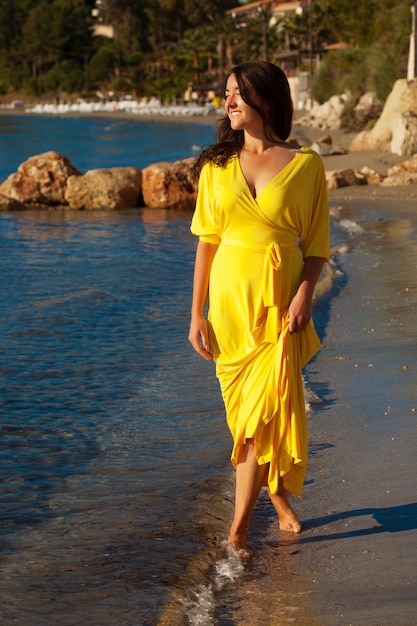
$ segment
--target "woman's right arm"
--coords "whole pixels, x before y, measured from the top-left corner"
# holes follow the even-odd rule
[[[189,340],[197,353],[207,360],[213,360],[210,347],[207,328],[207,323],[204,317],[204,311],[208,295],[209,281],[211,266],[219,244],[213,244],[199,240],[196,253],[194,273],[191,319],[189,335]]]

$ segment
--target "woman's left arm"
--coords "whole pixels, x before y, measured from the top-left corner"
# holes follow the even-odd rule
[[[311,319],[312,313],[312,303],[315,286],[317,282],[326,259],[319,257],[312,256],[304,259],[304,269],[299,287],[289,306],[289,329],[290,333],[299,332],[305,328]]]

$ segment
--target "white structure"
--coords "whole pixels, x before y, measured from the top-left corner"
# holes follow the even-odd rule
[[[417,77],[417,47],[416,43],[417,35],[417,2],[411,7],[412,19],[412,30],[410,38],[409,55],[408,64],[407,79],[412,80]]]

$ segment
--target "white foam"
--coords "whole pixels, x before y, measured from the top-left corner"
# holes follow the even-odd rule
[[[343,219],[338,222],[340,228],[349,232],[349,234],[363,234],[365,231],[362,226],[360,226],[357,222],[347,219]]]
[[[199,585],[191,589],[191,598],[186,604],[186,612],[188,623],[194,626],[207,626],[214,623],[213,614],[216,605],[215,594],[222,590],[228,584],[234,582],[244,573],[244,566],[238,552],[229,548],[227,557],[216,562],[214,566],[214,577],[213,581],[205,585]]]

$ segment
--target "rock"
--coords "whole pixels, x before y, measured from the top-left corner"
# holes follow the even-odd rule
[[[364,129],[372,127],[381,114],[383,109],[383,103],[377,98],[375,93],[369,92],[364,94],[353,108],[348,107],[343,113],[342,118],[342,127],[353,132],[358,132]]]
[[[341,125],[342,114],[346,105],[352,98],[351,94],[334,95],[323,104],[314,106],[310,112],[301,118],[297,119],[294,123],[322,129],[339,129]]]
[[[359,185],[366,184],[366,179],[362,174],[351,169],[347,169],[343,170],[338,170],[326,172],[327,189],[330,190],[350,186],[355,186]]]
[[[382,185],[385,186],[396,186],[417,184],[417,153],[410,158],[410,159],[396,164],[388,169],[388,176],[383,180]]]
[[[383,179],[383,178],[379,173],[372,169],[366,166],[365,166],[360,170],[360,174],[365,178],[366,184],[373,185],[378,185],[382,183]]]
[[[197,185],[192,172],[192,167],[196,159],[190,158],[170,163],[166,162],[159,162],[151,165],[142,170],[142,192],[144,204],[149,207],[186,209],[193,208],[196,199]]]
[[[96,169],[87,171],[83,176],[69,176],[65,193],[65,200],[71,209],[120,209],[137,207],[140,201],[142,176],[141,171],[133,167],[117,167],[108,169]]]
[[[322,136],[315,140],[311,146],[311,148],[317,152],[321,156],[327,156],[345,154],[348,152],[344,149],[339,147],[334,147],[333,142],[331,135],[327,134]]]
[[[50,206],[65,204],[65,190],[69,176],[80,176],[81,174],[70,162],[67,158],[62,156],[55,152],[51,151],[30,158],[19,166],[18,171],[7,178],[0,186],[0,195],[24,204],[38,204]]]
[[[8,197],[0,193],[0,210],[4,211],[8,211],[23,210],[27,208],[27,205],[17,200]]]
[[[394,176],[400,174],[400,175],[410,173],[417,173],[417,153],[409,159],[405,161],[398,163],[387,170],[388,176]]]
[[[380,117],[373,128],[368,131],[363,131],[354,138],[350,146],[350,151],[373,150],[381,150],[409,157],[417,151],[417,79],[411,80],[401,79],[396,81],[392,91],[387,99]]]
[[[397,186],[417,184],[417,173],[401,173],[403,174],[398,174],[391,176],[386,177],[382,182],[382,186]]]

